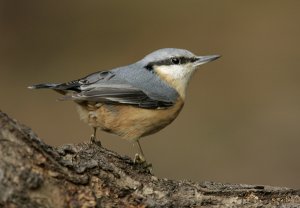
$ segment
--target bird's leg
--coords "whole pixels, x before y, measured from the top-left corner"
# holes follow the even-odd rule
[[[93,135],[92,133],[90,140],[91,138],[91,143],[96,144],[99,146],[102,146],[100,140],[97,140],[96,136],[97,128],[98,127],[93,127]]]
[[[136,143],[138,147],[139,151],[139,155],[138,153],[136,154],[134,159],[134,163],[143,165],[146,168],[151,172],[152,172],[152,165],[151,163],[147,163],[146,159],[141,146],[139,142],[139,140],[137,140]]]
[[[93,134],[91,135],[91,139],[90,137],[92,143],[95,143],[96,139],[96,134],[97,128],[95,127],[93,127]]]
[[[140,144],[138,140],[137,139],[136,143],[138,147],[139,151],[140,154],[137,153],[135,156],[134,162],[137,163],[142,163],[146,161],[143,151]]]

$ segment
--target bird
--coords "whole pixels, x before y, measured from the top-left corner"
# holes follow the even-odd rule
[[[135,156],[134,161],[138,163],[142,163],[146,162],[145,155],[140,144],[139,140],[143,137],[156,133],[171,123],[178,115],[184,105],[188,83],[196,70],[200,65],[219,59],[220,55],[214,55],[198,56],[185,49],[169,48],[163,48],[150,53],[140,60],[130,65],[119,67],[109,70],[95,72],[79,79],[63,83],[45,83],[32,85],[27,88],[34,89],[51,89],[63,95],[59,100],[70,100],[76,103],[80,119],[87,123],[92,127],[93,131],[91,138],[91,142],[101,145],[100,140],[96,138],[97,129],[118,135],[122,138],[137,144],[139,151]]]

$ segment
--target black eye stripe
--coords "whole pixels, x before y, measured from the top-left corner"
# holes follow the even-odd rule
[[[153,66],[171,65],[174,65],[183,64],[195,62],[198,59],[195,57],[174,57],[170,58],[154,62],[150,62],[149,64],[145,66],[146,69],[150,71],[153,70]],[[178,60],[178,64],[177,62]]]

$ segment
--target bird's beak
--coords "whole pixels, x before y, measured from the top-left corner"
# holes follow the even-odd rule
[[[206,56],[197,56],[196,59],[198,59],[194,62],[195,66],[197,66],[213,61],[221,57],[220,55],[210,55]]]

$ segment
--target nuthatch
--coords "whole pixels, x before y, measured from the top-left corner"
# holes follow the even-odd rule
[[[138,144],[140,155],[136,154],[136,160],[144,162],[145,158],[138,139],[157,132],[172,122],[177,116],[181,110],[184,104],[188,82],[198,66],[216,59],[220,57],[219,55],[201,56],[197,56],[189,51],[183,49],[165,48],[153,52],[134,64],[117,68],[107,71],[99,71],[80,79],[65,83],[59,84],[39,84],[28,87],[31,89],[50,88],[64,95],[60,100],[72,100],[78,104],[78,111],[81,119],[89,124],[93,129],[93,133],[91,137],[91,142],[96,142],[96,131],[98,127],[104,131],[116,134],[127,140],[134,141]]]

